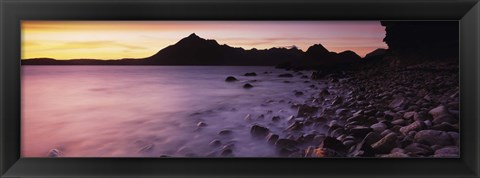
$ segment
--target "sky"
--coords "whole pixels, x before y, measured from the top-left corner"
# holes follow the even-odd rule
[[[266,49],[274,47],[288,47],[295,46],[304,51],[314,44],[321,44],[330,51],[339,52],[351,50],[362,56],[378,48],[388,48],[383,41],[385,34],[384,28],[379,21],[21,21],[22,33],[22,59],[45,57],[59,59],[78,59],[82,58],[101,59],[144,58],[152,55],[164,48],[175,43],[193,33],[205,39],[214,39],[220,44],[226,44],[233,47],[241,47],[245,49]]]

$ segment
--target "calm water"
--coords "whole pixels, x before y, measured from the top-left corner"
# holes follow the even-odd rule
[[[276,156],[275,149],[264,141],[251,137],[249,132],[252,124],[257,123],[265,126],[282,136],[286,122],[272,123],[270,118],[275,115],[285,118],[296,113],[289,102],[303,102],[309,95],[307,88],[312,83],[306,83],[296,73],[294,78],[278,78],[277,75],[286,72],[272,67],[222,67],[126,66],[22,66],[22,157],[45,157],[52,148],[60,149],[65,157],[158,157],[163,155],[174,156],[196,156],[201,157],[215,155],[225,144],[234,143],[234,156],[254,157],[263,156]],[[230,75],[237,77],[241,81],[230,83],[223,81]],[[213,148],[209,143],[217,138],[223,145]],[[245,89],[241,86],[249,80],[255,87],[251,89]],[[294,97],[294,89],[306,92],[303,97]],[[232,131],[232,135],[218,135],[220,131],[226,129]],[[255,77],[241,76],[247,72],[255,72],[259,75]],[[197,127],[198,122],[204,122],[208,126],[201,128]],[[251,114],[252,120],[244,120],[246,114]],[[286,79],[295,83],[283,83]]]

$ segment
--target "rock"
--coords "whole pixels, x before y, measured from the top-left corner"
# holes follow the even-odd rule
[[[244,120],[251,121],[252,119],[251,114],[247,114],[244,119]]]
[[[414,120],[417,121],[424,121],[429,119],[428,116],[428,115],[425,111],[421,111],[419,112],[414,115]]]
[[[370,145],[371,144],[366,143],[365,140],[352,147],[352,148],[349,154],[350,156],[355,157],[371,157],[375,156],[375,153],[373,149]]]
[[[351,129],[350,130],[350,134],[354,136],[356,138],[363,138],[369,133],[373,131],[373,129],[369,127],[361,126],[357,126]]]
[[[379,123],[374,124],[369,127],[373,129],[373,131],[379,132],[382,132],[387,129],[387,125],[383,123],[379,122]]]
[[[390,121],[395,119],[399,119],[399,118],[398,114],[391,111],[385,111],[384,113],[384,117],[385,119]]]
[[[396,108],[402,106],[402,104],[406,103],[405,102],[405,98],[401,97],[397,97],[399,98],[395,98],[389,105],[390,108]]]
[[[279,135],[271,133],[267,136],[267,142],[270,144],[275,144],[278,139],[279,139]]]
[[[280,149],[285,148],[296,147],[294,146],[298,145],[298,142],[294,140],[286,139],[279,139],[275,142],[275,146]]]
[[[306,105],[302,105],[298,107],[297,117],[305,117],[312,116],[317,113],[318,109],[318,107],[310,106]]]
[[[435,130],[445,131],[446,132],[457,131],[459,130],[452,125],[452,124],[445,122],[442,123],[437,125],[432,126],[430,129]]]
[[[412,143],[404,148],[405,152],[410,153],[414,153],[415,155],[419,155],[426,156],[430,155],[434,152],[433,151],[429,146],[423,144],[417,143]]]
[[[398,152],[394,152],[396,153],[393,153],[382,155],[379,157],[386,158],[398,158],[400,157],[405,158],[410,156],[404,153]]]
[[[371,145],[376,142],[380,140],[382,137],[381,135],[376,132],[371,132],[369,133],[364,137],[363,142],[364,142],[369,145]]]
[[[262,137],[262,138],[266,137],[269,133],[269,129],[265,127],[258,125],[253,125],[251,128],[250,132],[252,136],[258,137]]]
[[[293,77],[293,75],[288,73],[284,73],[286,74],[282,74],[278,75],[278,77],[287,78]]]
[[[433,109],[428,112],[433,118],[432,122],[436,124],[439,124],[443,122],[451,123],[452,124],[456,122],[456,119],[451,115],[446,107],[442,105],[439,106]]]
[[[295,91],[294,95],[298,97],[304,95],[304,93],[300,91]]]
[[[407,135],[409,132],[414,131],[419,131],[425,128],[426,127],[424,123],[425,122],[420,121],[416,121],[411,124],[400,128],[399,130],[403,135]]]
[[[448,133],[453,140],[455,145],[458,146],[459,146],[459,139],[460,141],[458,132],[448,132]]]
[[[256,76],[258,75],[254,72],[250,72],[252,73],[245,73],[244,76]]]
[[[347,150],[347,147],[340,141],[335,138],[331,137],[326,137],[320,145],[319,148],[325,148],[333,150],[341,154],[346,154]]]
[[[238,81],[235,77],[231,76],[229,76],[224,80],[227,82],[231,82]]]
[[[326,96],[330,95],[330,92],[326,89],[322,89],[320,93],[318,94],[321,96]]]
[[[295,122],[288,126],[287,129],[289,131],[297,131],[302,129],[304,125],[303,124],[301,121],[295,121]]]
[[[280,116],[273,116],[271,120],[275,122],[279,121],[281,119]]]
[[[393,148],[397,146],[396,142],[397,138],[397,135],[394,133],[390,133],[375,143],[371,145],[375,152],[379,154],[385,154],[390,153],[390,152]]]
[[[452,145],[453,143],[453,141],[449,134],[443,131],[431,130],[423,130],[416,133],[414,139],[416,142],[423,143],[430,145],[444,145],[442,146]]]
[[[409,120],[415,119],[414,118],[414,116],[417,115],[417,112],[413,111],[408,112],[404,113],[403,118]]]
[[[336,98],[332,101],[331,105],[338,105],[343,103],[343,98],[339,96],[335,97]]]
[[[223,149],[225,150],[221,151],[220,155],[223,156],[228,157],[233,156],[233,150],[231,149]]]
[[[248,89],[253,88],[253,85],[252,85],[248,83],[247,83],[243,85],[243,88]]]
[[[403,119],[397,119],[391,122],[394,126],[395,125],[404,126],[406,123],[407,122]]]
[[[221,145],[223,143],[221,141],[216,139],[216,140],[211,141],[209,144],[209,145],[213,147],[217,147]]]
[[[459,148],[456,146],[449,146],[447,147],[446,147],[436,150],[434,154],[437,155],[446,154],[455,155],[459,155],[460,153]]]
[[[232,131],[230,130],[223,130],[218,133],[220,135],[231,135],[232,133]]]
[[[199,122],[197,125],[197,127],[206,127],[207,125],[207,124],[203,122]]]
[[[48,157],[60,157],[64,154],[58,149],[51,149],[48,153]]]
[[[360,114],[356,115],[355,114],[351,117],[347,118],[346,122],[349,123],[355,122],[364,123],[366,119],[365,116]]]

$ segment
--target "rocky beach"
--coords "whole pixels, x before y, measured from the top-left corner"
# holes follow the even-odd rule
[[[256,137],[270,144],[272,148],[276,150],[279,156],[288,157],[459,157],[459,78],[458,65],[445,63],[423,63],[399,68],[376,68],[353,71],[346,71],[329,73],[313,72],[307,77],[306,72],[289,71],[276,77],[298,77],[311,85],[303,90],[291,91],[296,96],[300,96],[310,93],[302,102],[287,101],[291,107],[296,109],[297,113],[288,117],[273,116],[265,119],[274,124],[281,122],[287,122],[281,133],[272,132],[268,126],[257,124],[253,121],[250,132],[252,137]],[[235,152],[227,145],[220,155],[227,155]],[[228,77],[226,81],[231,82],[232,77]]]

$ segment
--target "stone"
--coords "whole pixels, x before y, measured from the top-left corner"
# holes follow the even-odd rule
[[[303,122],[299,121],[295,121],[295,122],[288,126],[287,129],[289,131],[297,131],[302,129],[304,125],[303,126]]]
[[[228,76],[225,80],[227,82],[231,82],[238,81],[238,79],[236,79],[236,78],[232,76]]]
[[[403,119],[397,119],[391,122],[394,126],[395,125],[404,126],[406,123],[407,122]]]
[[[280,116],[273,116],[271,120],[275,122],[279,121],[281,119]]]
[[[280,149],[283,148],[296,147],[294,146],[298,145],[298,142],[294,140],[286,139],[279,139],[275,142],[275,146]]]
[[[319,148],[324,148],[331,149],[339,153],[346,153],[347,151],[347,147],[340,141],[335,138],[331,137],[326,137],[320,145]]]
[[[397,135],[394,133],[390,133],[375,143],[371,145],[375,152],[379,154],[385,154],[390,153],[391,150],[397,146],[396,142],[397,138]]]
[[[428,116],[427,112],[423,111],[421,111],[417,113],[414,115],[414,120],[417,121],[424,121],[429,119]]]
[[[383,123],[379,122],[379,123],[374,124],[369,127],[373,129],[374,130],[372,131],[381,132],[387,129],[387,125]]]
[[[394,152],[396,153],[385,154],[380,156],[380,157],[385,158],[405,158],[410,156],[404,153],[398,152]]]
[[[440,149],[436,150],[434,154],[437,155],[446,154],[459,155],[460,153],[460,151],[458,147],[456,146],[446,146],[448,147],[444,147]]]
[[[430,129],[435,130],[445,131],[446,132],[457,131],[459,130],[452,125],[452,124],[445,122],[443,122],[443,123],[432,126]]]
[[[389,105],[390,108],[396,108],[402,106],[402,104],[406,103],[405,102],[405,98],[401,97],[397,97],[399,98],[395,98]]]
[[[404,148],[405,152],[408,153],[412,153],[416,155],[420,155],[425,156],[431,155],[433,152],[433,151],[428,145],[417,143],[412,143]]]
[[[409,132],[414,131],[419,131],[425,128],[426,127],[424,123],[425,122],[420,121],[416,121],[406,126],[400,128],[399,130],[403,135],[407,135]]]
[[[217,134],[222,135],[231,135],[232,133],[232,131],[230,130],[222,130]]]
[[[459,146],[459,141],[460,141],[458,132],[448,132],[448,133],[454,142],[455,145],[458,146]]]
[[[330,95],[330,92],[326,89],[322,89],[320,93],[318,94],[321,96],[326,96]]]
[[[433,130],[423,130],[416,133],[414,139],[416,142],[423,143],[430,145],[444,145],[442,146],[452,145],[453,143],[453,141],[449,134],[443,131]]]
[[[217,147],[221,145],[223,143],[219,140],[216,139],[212,141],[208,144],[213,147]]]
[[[275,144],[278,139],[279,139],[279,135],[271,133],[267,136],[267,142],[270,144]]]
[[[456,119],[449,113],[448,108],[443,105],[441,105],[433,109],[428,112],[432,117],[433,118],[432,122],[436,124],[439,124],[443,122],[452,123],[450,124],[456,123]]]
[[[61,157],[63,154],[63,152],[58,149],[51,149],[48,153],[48,157]]]
[[[281,74],[277,76],[280,77],[285,78],[289,78],[293,77],[293,75],[289,73],[284,73],[286,74]]]
[[[247,83],[243,85],[243,88],[248,89],[253,88],[253,85],[252,85],[248,83]]]
[[[249,121],[253,120],[252,119],[251,114],[247,114],[244,119],[244,120]]]
[[[300,96],[304,95],[304,93],[300,91],[295,91],[294,94],[295,96],[300,97]]]
[[[412,111],[404,113],[403,118],[409,120],[415,119],[414,118],[414,116],[418,114],[418,113],[414,111]]]
[[[262,138],[266,137],[269,133],[270,132],[268,128],[258,125],[253,125],[251,128],[250,132],[252,136],[258,137],[262,137]]]
[[[376,132],[371,132],[369,133],[364,137],[363,142],[365,142],[367,144],[371,145],[376,142],[380,140],[382,137],[381,135]]]
[[[245,73],[244,76],[256,76],[258,75],[254,72],[249,72],[251,73]]]
[[[356,138],[363,138],[369,133],[373,131],[373,129],[369,127],[361,126],[357,126],[351,129],[350,130],[350,134],[354,136]]]
[[[203,122],[199,122],[197,125],[197,127],[206,127],[207,125],[207,124]]]
[[[310,106],[306,105],[302,105],[298,107],[297,117],[307,117],[312,116],[317,113],[318,109],[318,107]]]

